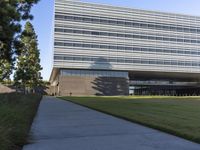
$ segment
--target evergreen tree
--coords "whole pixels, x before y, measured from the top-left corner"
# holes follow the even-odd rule
[[[40,0],[0,0],[0,81],[4,80],[4,79],[9,77],[13,68],[15,59],[14,55],[20,53],[16,50],[20,47],[20,45],[18,41],[18,35],[21,31],[21,28],[20,21],[34,18],[33,17],[30,13],[30,10],[34,3],[35,4]]]
[[[20,85],[24,87],[24,88],[28,88],[26,87],[33,89],[33,90],[41,84],[41,79],[40,72],[42,69],[41,65],[40,64],[40,59],[39,57],[40,53],[38,48],[37,37],[37,36],[31,23],[29,22],[27,22],[25,26],[25,28],[21,35],[20,40],[22,46],[20,47],[19,51],[21,52],[17,59],[17,66],[16,71],[14,77],[15,83]]]

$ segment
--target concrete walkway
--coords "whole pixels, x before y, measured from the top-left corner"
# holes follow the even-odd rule
[[[32,126],[30,138],[30,144],[24,146],[24,150],[200,150],[200,145],[162,132],[145,127],[104,114],[69,102],[60,100],[52,97],[44,97],[40,105],[38,113],[36,117]]]

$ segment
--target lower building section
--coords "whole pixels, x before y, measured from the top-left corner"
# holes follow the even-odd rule
[[[175,96],[193,96],[200,95],[200,75],[197,73],[190,73],[176,72],[178,73],[172,72],[147,72],[149,73],[141,72],[129,72],[129,94],[132,95],[154,95]]]
[[[60,69],[56,74],[54,83],[53,88],[54,89],[52,95],[68,96],[72,96],[93,95],[106,96],[117,95],[128,95],[129,93],[128,73],[126,72],[111,71],[107,71],[83,70],[70,70]]]
[[[88,77],[68,76],[61,76],[59,80],[59,89],[58,94],[62,96],[71,95],[101,95],[99,96],[108,95],[128,95],[128,85],[127,80],[126,78],[110,77]]]
[[[51,79],[50,78],[51,86],[50,90],[52,95],[67,96],[78,96],[97,95],[101,96],[124,95],[169,95],[173,96],[200,95],[200,79],[199,74],[185,73],[170,73],[148,72],[132,72],[124,71],[102,70],[96,70],[92,69],[88,70],[68,69],[58,69],[54,68],[52,72]]]

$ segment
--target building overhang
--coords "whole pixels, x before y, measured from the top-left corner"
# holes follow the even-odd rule
[[[57,80],[56,80],[60,70],[59,68],[53,68],[51,74],[49,81],[51,85],[52,86],[56,86],[57,84]]]
[[[129,76],[130,80],[170,80],[179,81],[196,82],[200,82],[200,73],[186,72],[188,73],[184,72],[169,72],[165,71],[161,72],[157,71],[129,71]]]

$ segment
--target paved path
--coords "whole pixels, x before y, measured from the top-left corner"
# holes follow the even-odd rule
[[[51,97],[44,97],[40,105],[39,110],[37,116],[34,121],[31,131],[31,144],[25,145],[23,150],[200,150],[200,145],[171,135],[136,124],[113,117],[72,103],[64,101]]]

